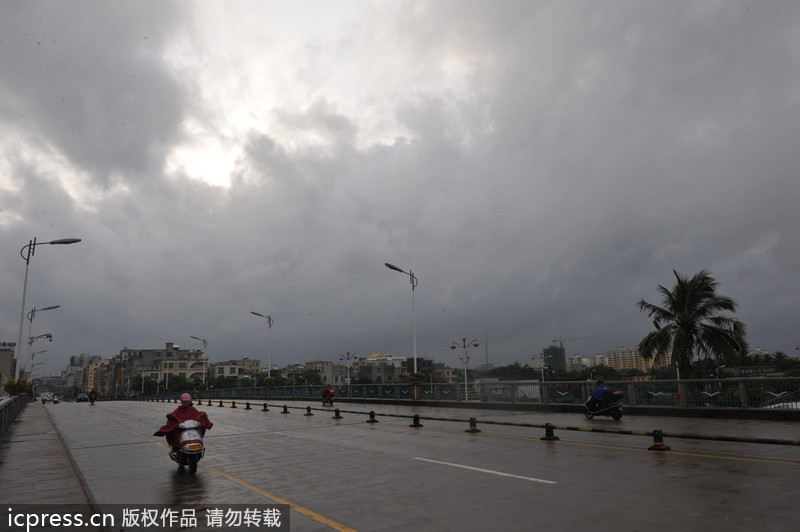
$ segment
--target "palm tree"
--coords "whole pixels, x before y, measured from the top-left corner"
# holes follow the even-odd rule
[[[715,358],[720,363],[737,364],[746,352],[745,325],[740,321],[720,312],[735,312],[738,305],[730,298],[716,294],[718,284],[706,270],[701,270],[690,279],[673,270],[677,281],[672,291],[659,284],[658,291],[663,295],[663,307],[656,306],[642,299],[636,305],[652,319],[655,330],[649,333],[639,344],[639,352],[646,360],[663,358],[670,354],[679,371],[687,375],[691,374],[692,362],[696,355]]]

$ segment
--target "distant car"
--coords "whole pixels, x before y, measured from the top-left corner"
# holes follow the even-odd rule
[[[77,398],[77,402],[89,402],[89,398],[87,394],[82,393],[80,394],[79,394]]]

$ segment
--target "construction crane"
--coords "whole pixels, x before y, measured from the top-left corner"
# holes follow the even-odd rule
[[[559,342],[559,347],[563,348],[564,346],[564,342],[567,341],[590,339],[597,338],[596,336],[581,337],[565,338],[561,336],[551,341],[555,342]]]

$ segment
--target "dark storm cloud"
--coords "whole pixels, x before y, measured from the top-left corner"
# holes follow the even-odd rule
[[[178,133],[184,96],[178,83],[164,67],[161,59],[164,43],[174,22],[175,4],[159,3],[156,13],[131,2],[79,2],[23,2],[6,11],[0,25],[4,46],[0,46],[0,69],[3,73],[4,92],[9,96],[0,107],[0,114],[26,134],[63,153],[73,165],[99,183],[105,183],[116,173],[150,178],[163,160],[165,150]]]

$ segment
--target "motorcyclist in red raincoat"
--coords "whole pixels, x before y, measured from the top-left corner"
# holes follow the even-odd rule
[[[192,399],[189,393],[183,393],[180,398],[181,405],[167,415],[167,423],[154,433],[154,436],[166,436],[168,443],[174,451],[179,445],[179,424],[188,420],[195,420],[199,422],[201,426],[199,430],[202,437],[206,430],[212,429],[213,424],[208,418],[207,414],[198,410],[192,406]]]
[[[333,406],[333,400],[335,396],[335,391],[329,382],[326,387],[322,393],[322,402],[323,406],[328,402]]]

